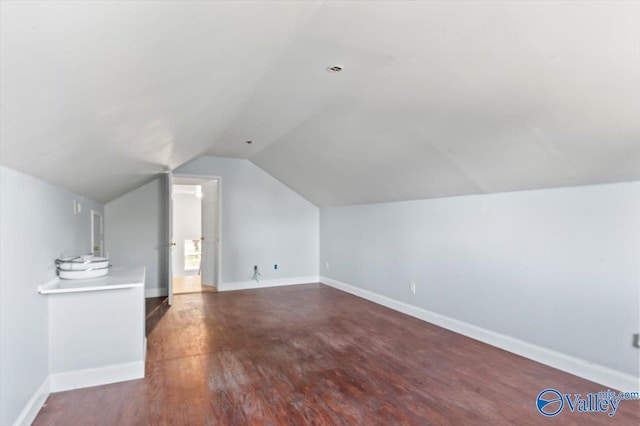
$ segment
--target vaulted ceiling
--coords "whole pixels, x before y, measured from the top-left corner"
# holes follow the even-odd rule
[[[634,180],[640,179],[640,2],[522,2],[334,2],[46,2],[2,2],[0,6],[0,163],[106,203],[168,169],[173,169],[203,154],[247,158],[320,207]],[[330,65],[343,65],[341,73],[326,72]]]

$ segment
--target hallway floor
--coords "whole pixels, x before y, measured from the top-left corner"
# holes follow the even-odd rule
[[[173,291],[174,295],[177,294],[195,293],[202,292],[215,292],[217,291],[216,287],[207,285],[201,285],[201,275],[188,275],[186,276],[174,276],[173,281]]]

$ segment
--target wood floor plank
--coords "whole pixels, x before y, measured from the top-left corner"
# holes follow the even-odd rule
[[[217,292],[217,288],[214,286],[201,284],[201,275],[187,275],[183,276],[173,276],[173,294],[182,294],[204,292]]]
[[[576,425],[640,425],[640,402],[623,400],[614,418],[602,413],[571,413],[567,409],[554,418],[545,418],[536,410],[535,399],[542,389],[555,388],[565,392],[585,394],[605,390],[602,386],[520,357],[320,284],[231,292],[175,295],[173,307],[162,310],[162,316],[151,318],[156,323],[148,334],[146,379],[52,394],[33,425],[424,425],[535,425],[539,424]]]

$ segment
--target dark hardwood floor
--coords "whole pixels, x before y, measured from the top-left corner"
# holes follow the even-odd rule
[[[545,424],[568,425],[640,425],[640,404],[636,401],[622,401],[614,418],[602,413],[570,413],[567,408],[556,417],[546,419],[536,409],[535,400],[541,389],[554,388],[564,392],[584,394],[606,390],[601,386],[423,322],[320,284],[219,293],[203,293],[174,296],[174,306],[167,309],[158,304],[163,315],[151,317],[155,324],[149,334],[145,379],[52,394],[36,419],[35,425],[351,425],[530,425]]]
[[[145,323],[146,335],[148,337],[156,326],[160,321],[169,308],[168,301],[167,297],[157,297],[155,298],[149,298],[145,299],[145,303],[146,321]]]

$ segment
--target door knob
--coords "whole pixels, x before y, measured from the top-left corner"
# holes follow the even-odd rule
[[[171,242],[167,244],[164,245],[167,246],[176,246],[176,242]]]

